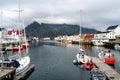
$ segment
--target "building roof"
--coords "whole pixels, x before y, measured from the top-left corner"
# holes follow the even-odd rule
[[[109,26],[107,29],[107,30],[114,29],[119,25],[115,25],[113,26]]]

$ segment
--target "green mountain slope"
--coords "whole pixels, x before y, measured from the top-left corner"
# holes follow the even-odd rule
[[[43,23],[39,24],[39,23],[35,21],[35,22],[32,23],[25,28],[26,30],[27,35],[37,37],[41,37],[39,38],[46,37],[55,37],[61,35],[69,35],[78,34],[79,32],[79,27],[80,29],[79,25],[65,24],[51,24]],[[94,29],[82,28],[82,33],[95,33],[98,31]]]

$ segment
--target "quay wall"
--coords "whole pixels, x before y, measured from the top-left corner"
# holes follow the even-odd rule
[[[77,44],[88,45],[93,45],[93,43],[89,41],[90,42],[86,41],[79,41],[81,42],[77,41],[73,41],[73,44]]]

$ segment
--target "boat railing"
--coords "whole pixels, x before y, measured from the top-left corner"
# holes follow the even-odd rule
[[[10,59],[18,59],[20,55],[21,54],[16,54],[11,56],[7,57]]]

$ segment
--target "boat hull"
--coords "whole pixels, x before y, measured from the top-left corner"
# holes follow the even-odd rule
[[[98,56],[100,59],[104,61],[104,63],[112,65],[114,65],[115,61],[115,59],[111,53],[108,54],[107,51],[103,51],[99,53]]]
[[[28,68],[29,68],[30,62],[30,58],[31,57],[27,56],[25,57],[24,57],[20,59],[16,60],[20,63],[20,65],[16,70],[16,74],[17,76],[23,72]]]
[[[85,63],[87,64],[83,64],[83,68],[87,69],[85,70],[90,70],[94,68],[98,68],[97,67],[94,63],[89,64],[91,63]]]
[[[113,58],[104,58],[104,62],[107,64],[114,65],[115,61],[115,59]]]

